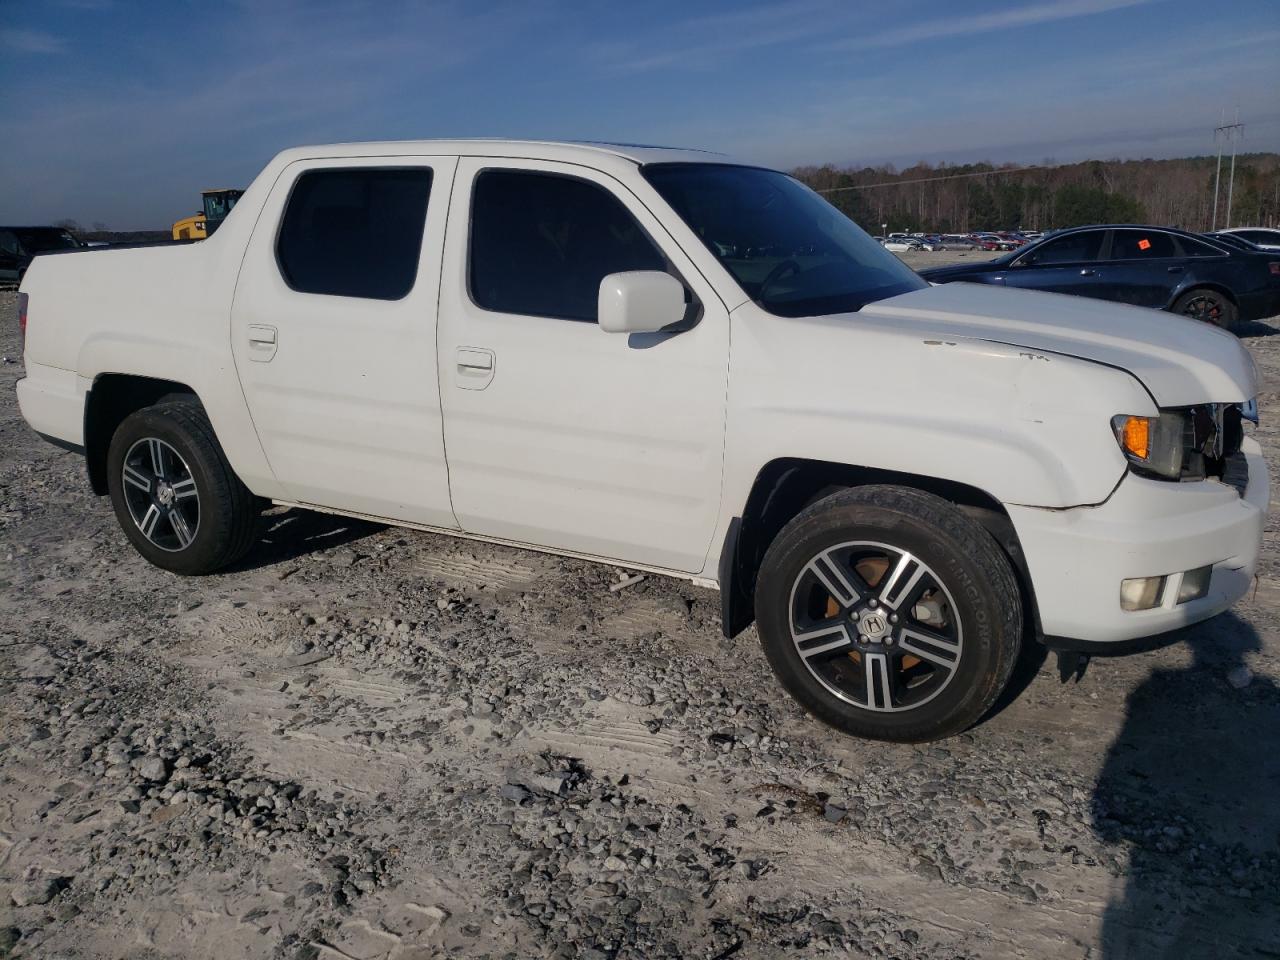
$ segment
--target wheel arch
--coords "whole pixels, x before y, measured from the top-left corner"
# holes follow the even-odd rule
[[[196,391],[186,384],[175,381],[131,374],[103,373],[95,377],[85,399],[84,422],[84,436],[86,467],[91,488],[95,494],[102,496],[108,493],[106,464],[108,449],[113,436],[123,420],[137,410],[153,405],[170,396],[192,397],[199,401]]]
[[[1184,288],[1177,291],[1170,299],[1165,309],[1171,311],[1177,302],[1190,294],[1200,290],[1210,290],[1224,296],[1238,311],[1239,302],[1235,295],[1227,286],[1215,281],[1198,281],[1189,284]]]
[[[756,577],[766,550],[784,526],[806,506],[840,489],[873,484],[889,484],[921,490],[948,500],[969,514],[989,532],[1009,560],[1022,596],[1026,630],[1038,638],[1042,635],[1031,578],[1015,528],[1001,502],[986,491],[964,483],[931,476],[803,458],[777,458],[765,464],[757,474],[740,515],[730,520],[719,562],[723,635],[732,638],[753,623]]]

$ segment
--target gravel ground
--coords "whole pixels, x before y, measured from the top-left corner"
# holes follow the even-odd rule
[[[1054,662],[1029,649],[1007,702],[971,732],[941,744],[907,747],[848,740],[802,715],[770,677],[752,630],[730,642],[719,635],[717,594],[657,577],[612,593],[618,574],[600,566],[295,511],[272,511],[248,560],[222,575],[182,580],[146,565],[124,541],[107,502],[88,494],[81,459],[39,441],[18,417],[12,386],[22,373],[13,323],[0,330],[0,831],[0,957],[704,957],[1026,958],[1280,956],[1280,760],[1270,752],[1280,737],[1280,539],[1270,522],[1257,592],[1233,612],[1130,657],[1095,659],[1076,682],[1060,683]],[[1264,376],[1262,441],[1280,451],[1280,322],[1245,331]],[[0,318],[13,314],[14,294],[1,293]]]

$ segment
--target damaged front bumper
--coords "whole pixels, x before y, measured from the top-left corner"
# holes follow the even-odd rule
[[[1242,468],[1229,478],[1177,483],[1127,475],[1107,501],[1096,506],[1056,510],[1007,505],[1026,561],[1046,642],[1057,649],[1083,649],[1150,636],[1204,620],[1226,610],[1247,593],[1253,583],[1269,496],[1269,473],[1257,441],[1246,437],[1240,449]],[[1131,578],[1165,577],[1157,606],[1140,611],[1121,608],[1121,583]],[[1184,574],[1212,566],[1207,593],[1199,598],[1178,603]]]

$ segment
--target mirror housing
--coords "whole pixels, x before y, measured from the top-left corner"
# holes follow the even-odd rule
[[[670,274],[659,271],[628,271],[608,275],[601,280],[598,296],[598,324],[601,329],[610,333],[654,333],[682,320],[686,314],[685,289],[682,283]]]

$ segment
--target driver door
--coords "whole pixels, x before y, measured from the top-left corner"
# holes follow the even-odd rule
[[[1054,238],[1036,246],[1014,261],[1004,275],[1005,286],[1051,292],[1099,297],[1105,293],[1103,270],[1099,258],[1107,230],[1090,230]]]
[[[725,427],[729,324],[724,305],[660,224],[624,185],[606,174],[573,165],[523,159],[465,158],[459,161],[447,229],[441,290],[438,349],[441,398],[452,504],[460,526],[469,533],[683,572],[701,572],[718,517]],[[605,333],[595,322],[599,281],[610,272],[665,268],[680,278],[702,309],[696,324],[680,332],[632,335]]]

